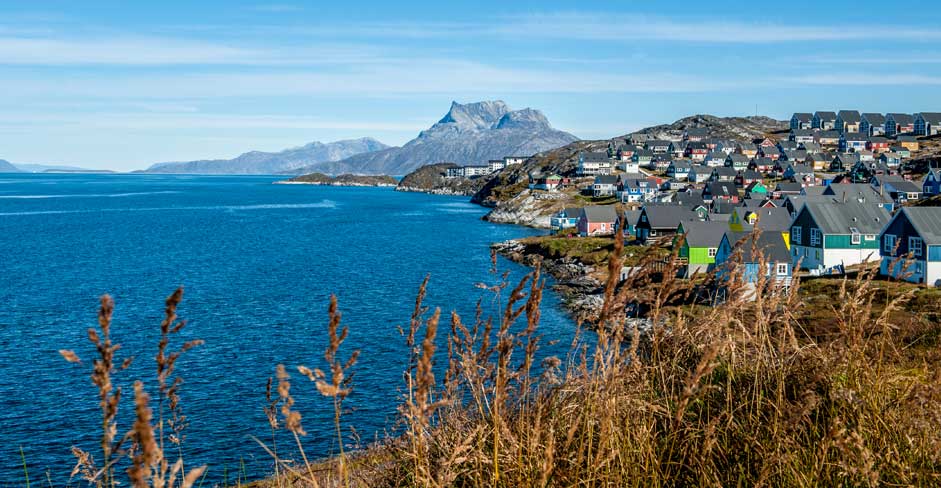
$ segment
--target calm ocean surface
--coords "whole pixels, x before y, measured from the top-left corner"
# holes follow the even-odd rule
[[[425,304],[456,310],[471,321],[476,300],[483,299],[486,312],[495,310],[490,295],[474,285],[499,281],[489,273],[489,243],[540,232],[530,229],[489,224],[479,220],[485,211],[461,198],[395,192],[390,189],[271,185],[275,178],[117,175],[0,175],[0,487],[23,484],[22,446],[34,485],[48,474],[58,487],[66,483],[74,461],[69,448],[75,444],[97,454],[99,413],[96,392],[86,370],[95,355],[84,331],[95,324],[99,295],[110,292],[116,302],[112,337],[124,346],[118,357],[135,356],[133,367],[116,377],[125,392],[118,429],[123,433],[130,426],[132,381],[140,376],[153,387],[154,359],[164,299],[180,284],[186,291],[179,315],[188,320],[183,339],[202,338],[206,344],[183,355],[177,370],[185,380],[181,393],[183,409],[190,422],[184,447],[187,466],[209,463],[208,480],[234,479],[242,462],[254,478],[272,471],[271,459],[249,436],[270,439],[263,407],[265,383],[278,363],[324,368],[322,353],[325,346],[328,296],[335,292],[350,335],[340,356],[361,348],[344,422],[367,443],[392,428],[401,389],[406,346],[396,327],[407,324],[419,284],[428,272],[432,275]],[[313,385],[295,373],[293,389],[308,434],[303,440],[309,456],[320,457],[337,452],[330,402],[316,394]],[[546,292],[541,327],[545,340],[561,341],[543,352],[565,354],[575,327],[560,308],[556,295]],[[57,350],[73,349],[87,362],[81,367],[63,362]],[[501,259],[499,266],[517,280],[529,270]]]

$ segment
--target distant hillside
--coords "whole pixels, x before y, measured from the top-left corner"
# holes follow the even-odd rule
[[[18,168],[9,162],[5,160],[0,159],[0,173],[5,173],[22,172]]]
[[[447,169],[459,166],[453,163],[440,163],[420,167],[407,175],[397,184],[396,191],[417,192],[425,192],[438,194],[471,196],[477,192],[485,182],[485,178],[466,178],[462,177],[446,178]]]
[[[361,174],[387,174],[404,175],[424,165],[448,161],[461,165],[484,164],[491,159],[497,159],[507,156],[527,156],[568,144],[578,139],[571,134],[554,129],[540,111],[528,108],[513,112],[503,101],[486,101],[467,104],[453,102],[447,114],[435,124],[401,147],[390,148],[372,153],[356,155],[340,161],[316,164],[302,168],[297,172],[319,172],[334,174],[346,172]]]
[[[62,165],[34,164],[20,163],[16,163],[15,166],[25,172],[39,173],[48,172],[103,172],[103,170],[92,170],[84,168],[72,166]]]
[[[245,153],[233,159],[208,160],[163,163],[155,164],[143,172],[150,173],[217,174],[275,174],[291,172],[299,168],[319,163],[337,161],[354,155],[387,149],[388,146],[372,138],[351,139],[329,143],[313,142],[303,146],[273,153],[257,151]]]
[[[606,151],[610,140],[594,140],[592,141],[580,141],[534,156],[521,165],[508,168],[489,177],[481,189],[473,196],[472,201],[489,206],[494,206],[515,196],[524,188],[530,172],[535,171],[571,176],[575,174],[578,153],[582,151]],[[643,129],[635,132],[646,134],[656,138],[679,140],[687,128],[707,128],[710,137],[726,138],[742,142],[750,142],[755,139],[771,136],[788,128],[788,122],[765,117],[718,117],[710,115],[695,115],[678,120],[671,124],[664,124]],[[625,135],[613,139],[624,141]]]
[[[671,124],[665,124],[646,128],[634,133],[647,134],[657,139],[677,140],[681,139],[686,129],[693,128],[704,128],[708,130],[711,137],[736,140],[742,142],[749,142],[789,128],[789,122],[762,116],[734,117],[718,117],[704,114],[700,114],[681,119]]]

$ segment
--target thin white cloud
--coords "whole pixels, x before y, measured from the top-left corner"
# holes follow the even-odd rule
[[[409,21],[355,22],[342,25],[316,25],[301,27],[291,27],[263,25],[254,27],[260,32],[291,33],[295,35],[416,39],[442,38],[513,39],[523,41],[554,40],[605,42],[666,41],[724,44],[762,44],[788,42],[843,41],[890,39],[896,41],[929,42],[941,39],[941,28],[914,28],[910,25],[825,23],[738,21],[704,17],[690,19],[617,13],[556,12],[552,13],[504,16],[483,22],[413,22]]]
[[[128,66],[163,66],[186,65],[207,66],[230,65],[261,66],[289,66],[385,62],[387,53],[379,48],[364,45],[324,43],[313,46],[288,47],[278,49],[264,45],[248,46],[198,40],[161,37],[122,36],[79,39],[75,38],[20,36],[0,36],[0,65],[47,66],[72,66],[95,65]]]
[[[696,93],[758,86],[766,82],[756,79],[723,80],[692,75],[652,72],[612,73],[596,71],[500,67],[476,62],[416,59],[407,61],[327,70],[283,71],[253,73],[240,71],[202,74],[185,73],[176,75],[156,74],[126,74],[73,77],[62,79],[0,78],[0,87],[7,96],[42,98],[58,97],[153,99],[208,99],[231,97],[335,96],[340,95],[370,97],[441,94],[458,96],[469,95],[490,96],[517,93],[668,93],[685,92]]]
[[[941,85],[941,76],[904,73],[892,74],[883,74],[864,72],[854,73],[846,72],[838,73],[823,73],[811,74],[795,77],[785,77],[781,80],[788,83],[808,85],[857,86],[908,86],[912,87],[935,86]]]

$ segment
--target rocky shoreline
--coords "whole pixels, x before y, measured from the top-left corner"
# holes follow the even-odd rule
[[[570,258],[553,259],[536,253],[531,253],[521,241],[516,239],[494,243],[490,246],[494,251],[511,261],[530,267],[540,264],[542,269],[557,281],[552,287],[561,297],[565,308],[578,320],[590,321],[600,313],[603,302],[603,284],[591,275],[596,271],[594,267],[586,265]]]
[[[384,175],[377,176],[371,175],[361,175],[343,174],[335,177],[321,173],[314,173],[274,182],[276,184],[301,184],[325,186],[364,187],[395,187],[398,183],[393,177]]]
[[[434,194],[432,195],[455,196],[470,196],[474,193],[468,191],[456,190],[449,188],[425,188],[409,186],[397,185],[395,191]]]

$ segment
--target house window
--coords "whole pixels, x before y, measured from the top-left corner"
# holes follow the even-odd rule
[[[708,257],[713,258],[716,256],[717,252],[717,248],[708,248]]]
[[[891,256],[894,253],[896,245],[896,236],[891,234],[886,234],[884,237],[883,248],[883,252],[887,255]]]
[[[798,245],[802,245],[802,227],[798,226],[794,226],[791,231],[791,235],[792,243]]]
[[[855,245],[859,245],[861,242],[861,235],[858,230],[854,227],[850,229],[852,233],[851,236],[851,244]]]
[[[922,244],[922,239],[919,237],[909,237],[908,244],[909,250],[914,256],[921,257],[923,253]]]
[[[867,241],[873,241],[876,239],[876,235],[872,234],[868,234],[864,236],[864,239]]]
[[[820,230],[816,228],[812,228],[810,238],[810,246],[816,246],[821,244],[821,235]]]
[[[655,229],[651,229],[649,235],[652,236],[657,236],[657,231]]]
[[[787,274],[788,265],[785,263],[778,263],[777,266],[777,275],[782,276],[786,276]]]

